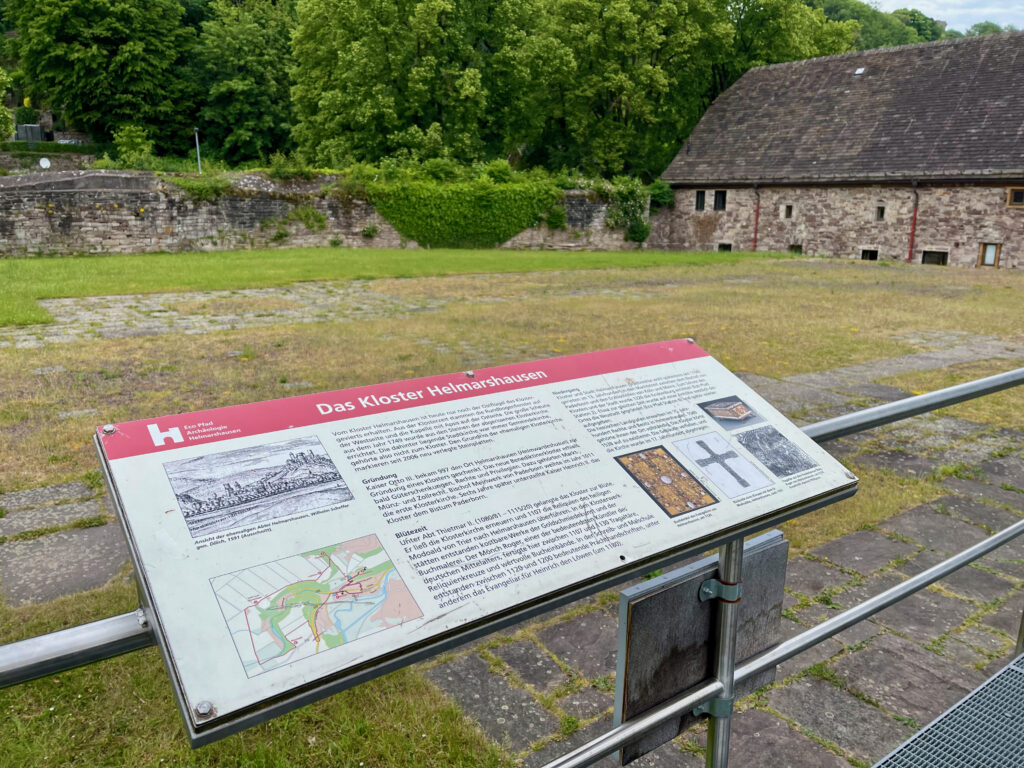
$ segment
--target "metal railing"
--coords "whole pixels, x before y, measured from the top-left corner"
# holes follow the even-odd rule
[[[715,653],[716,678],[663,704],[648,713],[612,729],[548,764],[543,768],[583,768],[612,753],[670,719],[689,712],[713,699],[731,699],[734,685],[768,670],[939,580],[1024,533],[1024,519],[977,544],[793,638],[737,668],[735,657],[735,604],[722,603],[718,620],[720,642]],[[0,687],[9,686],[153,645],[156,641],[141,610],[14,643],[0,647]],[[1015,370],[922,395],[911,397],[809,425],[802,430],[818,443],[828,441],[1012,387],[1024,384],[1024,367]],[[708,765],[714,768],[727,767],[731,714],[712,718],[708,743]],[[742,535],[720,547],[720,568],[725,581],[740,581],[742,574]],[[1018,654],[1024,649],[1024,618],[1018,640]]]

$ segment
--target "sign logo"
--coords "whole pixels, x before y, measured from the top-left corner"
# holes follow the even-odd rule
[[[170,439],[175,443],[183,443],[184,439],[180,431],[177,427],[173,427],[164,432],[160,431],[158,425],[150,423],[147,427],[154,445],[158,447],[163,446],[166,440]]]

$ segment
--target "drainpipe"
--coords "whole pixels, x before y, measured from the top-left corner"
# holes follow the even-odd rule
[[[917,187],[919,183],[915,180],[912,181],[913,199],[914,199],[912,220],[910,234],[910,239],[908,257],[908,263],[913,263],[914,257],[914,247],[918,209],[919,197]]]
[[[760,197],[758,185],[754,184],[753,188],[756,200],[755,209],[754,229],[753,234],[753,246],[752,250],[756,252],[757,251],[758,237],[759,212],[760,206]]]

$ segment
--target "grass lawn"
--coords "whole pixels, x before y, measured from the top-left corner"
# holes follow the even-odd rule
[[[572,269],[602,269],[612,267],[643,267],[672,264],[696,265],[737,263],[751,256],[743,253],[685,253],[649,250],[613,252],[581,252],[437,249],[421,250],[300,248],[189,253],[164,253],[133,255],[94,255],[69,258],[0,259],[0,325],[21,325],[48,322],[53,318],[36,303],[37,299],[151,292],[253,288],[280,285],[301,281],[368,279],[387,277],[414,277],[474,273],[501,273]],[[783,254],[758,254],[757,258],[788,258]]]
[[[430,307],[312,323],[221,330],[207,334],[101,338],[34,349],[0,349],[0,492],[77,479],[96,480],[91,430],[99,424],[687,336],[691,336],[732,369],[776,377],[921,351],[976,333],[1009,340],[1024,337],[1024,274],[851,262],[763,258],[739,254],[375,251],[315,250],[0,261],[0,324],[45,322],[36,297],[278,285],[300,280],[374,279],[371,290],[411,305],[430,299]],[[187,746],[160,656],[151,649],[0,692],[0,768],[34,765],[415,768],[437,766],[512,766],[515,762],[489,743],[413,669],[387,676],[192,753]],[[903,479],[882,470],[867,470],[856,498],[786,525],[796,552],[865,526],[940,494],[933,481]],[[133,609],[137,601],[126,576],[98,590],[38,606],[0,607],[0,644]],[[1024,393],[1017,390],[953,412],[995,426],[1021,427]],[[888,382],[912,389],[931,389],[1011,367],[1011,361],[992,361],[942,372],[913,374]],[[175,310],[198,315],[242,305],[229,296],[219,305],[183,299]],[[84,409],[95,412],[58,419],[55,415]]]

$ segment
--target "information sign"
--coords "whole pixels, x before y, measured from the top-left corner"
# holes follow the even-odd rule
[[[855,488],[856,478],[690,339],[651,344],[100,427],[97,440],[156,632],[195,745],[230,732],[223,727],[286,699],[297,705],[331,691],[327,684],[388,658],[577,586],[710,540],[759,520]]]

